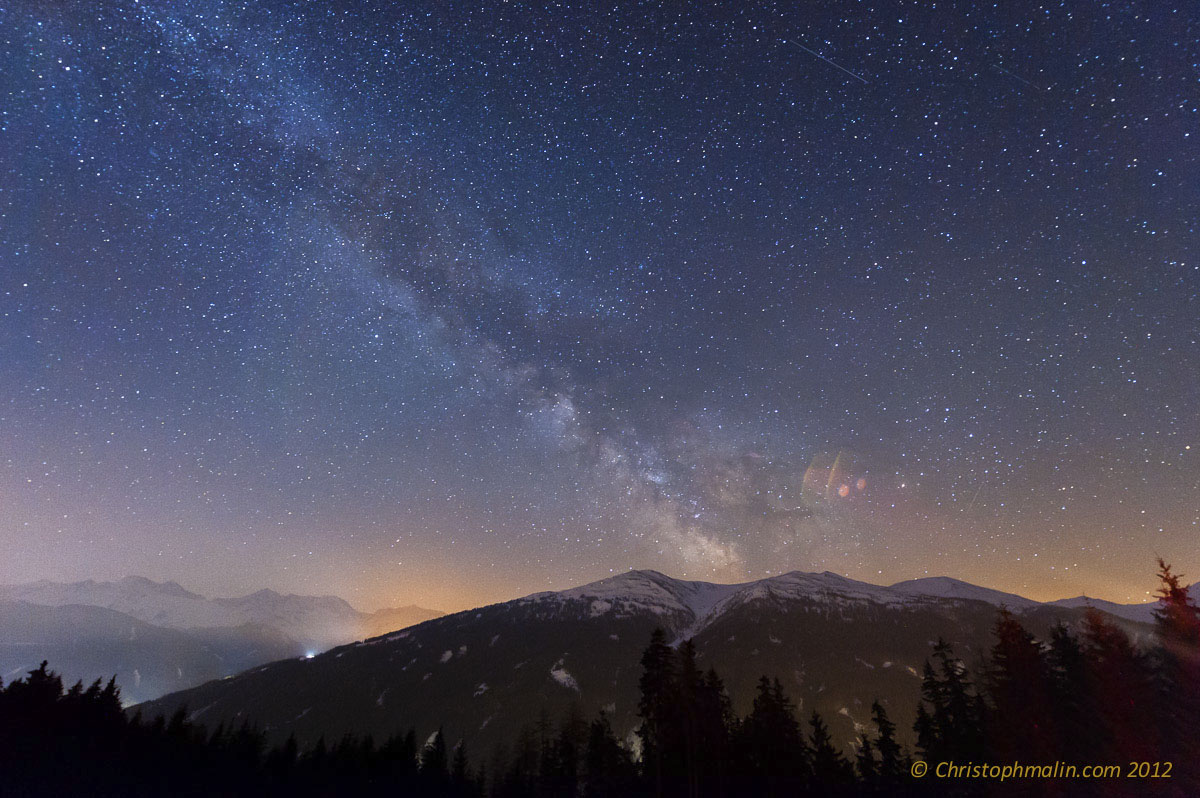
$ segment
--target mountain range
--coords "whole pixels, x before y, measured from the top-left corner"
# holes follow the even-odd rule
[[[442,728],[450,741],[463,741],[477,756],[515,738],[521,727],[577,710],[588,716],[605,710],[619,734],[631,736],[636,723],[640,655],[657,626],[676,642],[692,638],[702,668],[714,667],[724,679],[737,713],[748,711],[760,675],[778,676],[803,713],[820,710],[843,746],[855,739],[875,698],[883,702],[903,732],[912,727],[923,664],[939,637],[950,641],[969,667],[977,665],[989,648],[999,606],[1008,607],[1034,635],[1045,638],[1056,623],[1081,626],[1089,599],[1044,603],[942,577],[879,586],[828,573],[792,573],[743,584],[726,585],[674,579],[654,571],[632,571],[577,588],[544,593],[426,621],[406,629],[334,649],[312,658],[292,658],[161,698],[138,707],[147,717],[184,710],[191,719],[210,724],[252,722],[278,742],[293,734],[303,746],[357,732],[380,739],[412,727],[423,737]],[[1125,606],[1094,602],[1136,640],[1149,640],[1153,605]]]
[[[364,614],[338,597],[283,595],[266,589],[243,597],[211,599],[191,592],[173,582],[160,583],[137,576],[112,582],[87,581],[67,584],[45,581],[0,588],[0,678],[13,679],[45,659],[70,682],[116,676],[126,701],[143,701],[282,658],[311,655],[337,645],[360,640],[439,616],[439,612],[418,607],[391,608]]]

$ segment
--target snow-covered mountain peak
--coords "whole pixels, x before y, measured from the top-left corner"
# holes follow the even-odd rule
[[[795,571],[741,584],[725,584],[675,579],[653,570],[634,570],[568,590],[541,593],[527,597],[526,601],[585,602],[592,618],[614,612],[617,616],[640,612],[650,612],[663,618],[664,626],[674,629],[678,640],[697,634],[730,610],[753,603],[820,605],[826,607],[872,604],[893,609],[911,608],[941,602],[976,601],[1020,611],[1042,606],[1039,602],[1014,594],[982,587],[948,577],[920,578],[886,586],[856,580],[828,571],[817,573]],[[1128,613],[1100,607],[1123,617],[1140,620],[1148,616],[1147,608]],[[1060,603],[1070,607],[1069,599]]]
[[[898,606],[908,603],[904,596],[895,594],[889,588],[858,581],[830,572],[814,573],[795,571],[736,586],[736,591],[712,610],[695,631],[697,631],[724,611],[753,602],[769,602],[778,604],[799,603],[827,605],[873,603],[888,606]]]
[[[612,612],[622,615],[638,612],[649,612],[659,616],[670,617],[681,623],[689,623],[699,616],[705,614],[715,605],[730,595],[740,586],[674,579],[654,570],[632,570],[591,583],[561,591],[534,594],[521,600],[527,602],[587,602],[591,616],[596,617]]]
[[[1011,609],[1024,609],[1036,606],[1040,603],[1014,594],[982,587],[948,577],[941,576],[921,578],[900,582],[891,586],[891,590],[904,595],[929,598],[983,601],[998,606],[1003,605]]]
[[[875,603],[894,606],[911,603],[911,599],[888,588],[850,579],[831,572],[811,573],[796,571],[751,582],[728,584],[674,579],[656,571],[638,569],[575,588],[557,592],[535,594],[526,600],[545,601],[587,601],[592,617],[614,612],[621,614],[646,611],[671,619],[681,639],[696,634],[729,609],[757,601],[822,603]]]

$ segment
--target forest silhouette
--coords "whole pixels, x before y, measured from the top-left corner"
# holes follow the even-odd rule
[[[412,729],[382,741],[352,735],[301,751],[294,738],[269,748],[264,733],[248,724],[209,729],[189,720],[186,710],[150,720],[123,710],[115,680],[67,688],[47,664],[0,688],[0,796],[449,796],[453,798],[601,798],[623,796],[687,798],[814,796],[1003,795],[1057,796],[1200,795],[1200,610],[1169,565],[1160,560],[1155,640],[1140,647],[1104,613],[1089,609],[1079,631],[1059,624],[1046,640],[1035,639],[1012,613],[1001,607],[994,628],[994,644],[984,665],[973,674],[945,641],[938,641],[923,669],[920,706],[914,719],[915,749],[899,743],[896,722],[877,700],[853,750],[838,749],[823,718],[814,711],[802,719],[778,678],[762,675],[749,714],[736,717],[719,673],[700,670],[691,640],[672,648],[661,630],[655,632],[641,659],[639,726],[628,741],[619,739],[605,714],[589,719],[577,711],[554,723],[548,717],[522,730],[508,745],[474,760],[462,744],[452,745],[440,731],[421,743]],[[943,763],[1056,766],[1055,776],[1026,778],[938,778],[934,773]],[[1118,774],[1103,779],[1065,778],[1066,767],[1118,765]]]

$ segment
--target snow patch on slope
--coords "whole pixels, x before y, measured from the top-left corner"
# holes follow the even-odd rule
[[[563,666],[563,661],[561,658],[550,670],[550,676],[561,685],[569,689],[579,692],[580,688],[576,680]]]

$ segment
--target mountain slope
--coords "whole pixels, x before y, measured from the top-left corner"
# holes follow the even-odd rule
[[[890,589],[907,595],[934,598],[976,600],[997,606],[1005,606],[1011,610],[1024,609],[1037,606],[1038,602],[1017,595],[978,586],[948,577],[929,577],[905,581],[892,585]]]
[[[605,708],[622,735],[634,729],[640,656],[654,628],[661,625],[672,639],[694,637],[701,667],[714,667],[724,676],[737,712],[748,711],[754,683],[763,673],[780,677],[804,712],[817,707],[843,742],[851,740],[874,698],[882,698],[903,730],[908,728],[915,708],[921,666],[938,636],[951,641],[969,664],[988,649],[997,606],[956,585],[949,597],[930,590],[871,585],[831,574],[794,573],[735,586],[678,581],[652,571],[634,571],[567,591],[543,593],[422,623],[407,630],[336,649],[311,659],[280,662],[157,700],[144,708],[148,714],[171,713],[184,705],[203,722],[252,720],[277,740],[294,732],[304,744],[350,732],[385,736],[413,725],[422,737],[442,726],[451,740],[463,739],[471,750],[485,752],[546,712],[552,719],[575,704],[588,715]],[[1083,610],[1030,603],[1017,607],[1033,632],[1044,636],[1055,622],[1081,623]],[[1147,635],[1150,627],[1121,620],[1136,635]]]
[[[385,608],[372,613],[361,619],[360,627],[361,633],[359,637],[364,639],[378,636],[414,625],[438,617],[442,617],[444,613],[413,605],[399,607]]]

